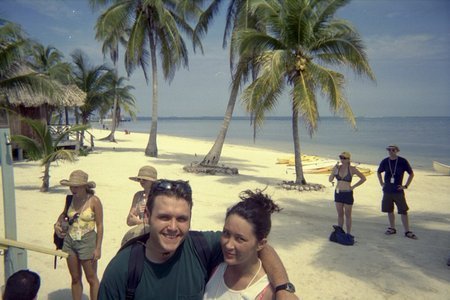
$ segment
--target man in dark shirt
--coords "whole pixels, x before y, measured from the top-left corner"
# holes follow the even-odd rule
[[[397,155],[400,150],[397,145],[391,145],[386,148],[390,156],[382,160],[377,171],[378,178],[383,190],[382,211],[388,213],[388,217],[390,226],[384,234],[391,235],[396,233],[394,209],[394,204],[397,206],[398,214],[400,214],[406,237],[413,239],[417,239],[417,237],[414,233],[410,231],[407,212],[409,208],[406,202],[404,190],[408,188],[414,176],[413,171],[408,161],[404,158]],[[403,176],[405,172],[409,174],[405,185],[403,185]],[[384,182],[381,174],[384,172]]]
[[[192,190],[187,181],[160,180],[153,183],[146,206],[146,212],[149,231],[145,246],[145,256],[143,263],[143,269],[134,294],[134,299],[162,299],[202,299],[208,275],[206,268],[202,265],[200,256],[189,233],[190,229],[192,208]],[[120,251],[109,263],[103,275],[99,290],[99,300],[109,300],[126,299],[128,285],[130,258],[132,247],[130,244]],[[285,268],[273,248],[267,245],[258,253],[263,265],[276,292],[277,299],[298,299],[292,284],[288,282],[288,278]],[[201,231],[210,249],[209,258],[215,266],[224,261],[220,244],[221,232]]]

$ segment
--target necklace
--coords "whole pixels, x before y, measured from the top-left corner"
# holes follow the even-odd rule
[[[395,181],[394,182],[394,177],[396,173],[397,164],[398,160],[398,158],[396,158],[395,162],[394,171],[392,171],[391,163],[391,159],[388,160],[390,173],[391,173],[391,178],[390,182],[392,185]]]
[[[262,263],[260,259],[258,257],[258,260],[259,264],[258,269],[255,273],[252,278],[244,289],[242,290],[236,291],[241,293],[248,289],[254,282],[260,272],[262,267]],[[215,291],[215,295],[214,295],[213,299],[219,299],[216,297],[218,297],[220,286],[222,285],[227,289],[229,290],[228,286],[226,285],[224,276],[227,267],[225,267],[225,269],[219,284],[217,284],[217,287]]]
[[[262,263],[260,259],[258,258],[259,265],[258,269],[251,280],[250,281],[246,287],[245,290],[253,283],[260,271],[262,266]]]

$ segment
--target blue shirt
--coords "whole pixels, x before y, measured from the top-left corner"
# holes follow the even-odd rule
[[[384,181],[383,192],[390,193],[403,193],[404,191],[397,188],[402,185],[404,173],[406,172],[410,175],[413,171],[408,161],[404,158],[398,156],[396,160],[392,160],[388,157],[382,160],[380,164],[377,172],[381,174],[384,172]],[[394,183],[391,183],[391,178],[394,178]]]

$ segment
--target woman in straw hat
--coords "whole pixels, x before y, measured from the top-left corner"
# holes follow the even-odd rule
[[[140,183],[140,184],[144,190],[136,192],[134,196],[128,216],[126,221],[128,226],[134,226],[122,237],[121,245],[123,245],[129,240],[137,236],[141,235],[145,233],[146,225],[147,221],[145,217],[145,209],[147,200],[149,196],[150,191],[153,184],[157,179],[157,171],[154,167],[150,166],[143,166],[138,170],[138,175],[133,177],[129,177],[129,179]]]
[[[149,193],[151,189],[153,182],[157,180],[157,171],[154,167],[150,166],[144,166],[139,169],[138,175],[134,177],[129,177],[129,179],[140,183],[141,186],[144,190],[136,192],[133,199],[129,213],[127,217],[127,225],[132,226],[139,225],[144,223],[144,214],[145,208]]]
[[[344,215],[346,226],[347,234],[351,234],[352,220],[352,206],[354,202],[353,194],[353,190],[365,182],[366,178],[357,168],[351,165],[350,160],[351,156],[349,152],[342,152],[339,157],[341,164],[337,163],[335,167],[333,168],[329,177],[329,181],[332,183],[335,177],[337,181],[335,192],[335,204],[338,216],[338,226],[343,228],[344,220]],[[353,175],[356,175],[361,179],[353,185],[351,184]]]
[[[83,295],[82,278],[82,269],[84,272],[87,280],[90,286],[90,299],[97,299],[99,284],[99,280],[97,274],[97,261],[101,256],[101,249],[103,234],[103,216],[102,205],[100,199],[94,195],[95,182],[88,180],[88,174],[80,170],[76,170],[71,173],[68,180],[61,180],[60,185],[69,186],[72,194],[72,200],[65,216],[65,212],[61,213],[55,226],[55,230],[58,235],[64,238],[64,244],[62,250],[68,253],[67,263],[72,280],[72,299],[81,300]],[[68,230],[64,230],[61,225],[67,225],[68,220]]]

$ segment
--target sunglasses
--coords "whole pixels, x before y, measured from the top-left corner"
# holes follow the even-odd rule
[[[386,148],[387,151],[392,152],[396,152],[396,149],[394,148]]]
[[[345,159],[343,160],[347,159],[349,159],[343,156],[339,156],[340,159]]]
[[[80,214],[78,213],[77,213],[71,218],[69,218],[68,223],[69,225],[73,225],[74,222],[78,219]]]
[[[185,181],[177,181],[163,180],[159,180],[161,181],[157,181],[153,184],[152,189],[154,191],[170,191],[179,192],[191,195],[192,191],[190,185]]]

